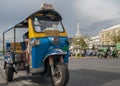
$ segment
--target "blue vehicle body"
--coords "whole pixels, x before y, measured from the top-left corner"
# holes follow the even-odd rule
[[[63,55],[64,57],[64,63],[68,63],[68,54],[69,50],[68,52],[69,48],[69,45],[67,41],[69,39],[66,37],[59,37],[60,41],[61,42],[57,45],[53,45],[52,42],[52,38],[54,37],[46,37],[42,38],[39,38],[40,42],[40,45],[36,46],[33,46],[32,49],[32,68],[37,68],[44,67],[44,62],[47,57],[52,56],[59,55]]]

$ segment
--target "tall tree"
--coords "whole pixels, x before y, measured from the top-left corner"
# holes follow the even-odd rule
[[[73,38],[73,43],[77,46],[82,49],[85,49],[87,46],[88,48],[88,46],[85,40],[85,37],[81,37],[83,36],[77,38],[75,38],[77,37]]]

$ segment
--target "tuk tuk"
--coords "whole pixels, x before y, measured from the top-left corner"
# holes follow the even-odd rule
[[[101,57],[107,58],[107,51],[108,47],[104,46],[99,46],[98,49],[97,54],[98,58],[103,58]]]
[[[98,46],[98,50],[97,54],[98,58],[102,58],[102,57],[106,58],[111,57],[117,57],[117,54],[115,50],[115,45],[100,45]]]
[[[38,74],[43,74],[49,76],[51,79],[52,84],[55,86],[64,86],[68,83],[69,79],[69,71],[68,66],[69,58],[69,44],[68,40],[67,33],[62,22],[62,18],[60,14],[56,11],[55,10],[51,4],[43,3],[40,10],[32,14],[20,22],[16,24],[7,30],[3,32],[3,49],[4,59],[4,63],[5,79],[8,81],[12,81],[15,73],[19,72],[19,70],[22,71],[20,70],[26,71],[32,75],[32,76]],[[7,42],[5,41],[7,33],[12,30],[13,30],[14,35],[13,38],[13,42]],[[19,41],[16,40],[20,40],[15,36],[20,36],[23,32],[25,34],[27,33],[28,38],[27,43],[25,40]],[[24,31],[20,32],[20,31],[24,29],[25,29],[28,31]],[[17,30],[19,29],[19,32],[16,33],[16,29]]]

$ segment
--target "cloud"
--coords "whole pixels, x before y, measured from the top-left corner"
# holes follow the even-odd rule
[[[115,2],[112,1],[114,0],[76,0],[74,4],[74,5],[76,9],[76,13],[77,11],[78,15],[84,15],[84,17],[92,21],[104,20],[109,19],[115,18],[119,16],[119,11],[120,13],[118,6]]]
[[[11,1],[7,0],[0,0],[0,12],[1,10],[0,15],[0,37],[2,36],[2,32],[9,28],[10,27],[17,23],[23,19],[27,17],[32,13],[38,10],[39,10],[43,0],[30,0],[32,1],[28,0],[9,0]]]
[[[5,0],[1,0],[0,3],[0,11],[1,9],[0,16],[0,22],[2,22],[12,24],[14,21],[14,23],[19,21],[26,17],[27,16],[28,16],[32,13],[40,9],[41,3],[42,5],[42,0],[30,0],[32,1],[28,0],[9,0],[11,1]]]
[[[77,21],[80,21],[80,32],[83,33],[86,31],[86,27],[87,27],[100,20],[104,20],[114,18],[119,16],[120,10],[119,12],[119,7],[120,7],[118,3],[120,3],[120,1],[118,0],[68,0],[70,1],[66,0],[9,0],[0,0],[0,11],[1,9],[0,16],[0,31],[2,32],[9,28],[8,27],[13,25],[21,20],[25,17],[38,10],[39,10],[42,3],[45,2],[53,4],[53,5],[57,11],[61,14],[63,18],[63,22],[70,37],[75,36],[76,30],[77,26],[76,28]],[[1,33],[0,36],[1,38]]]

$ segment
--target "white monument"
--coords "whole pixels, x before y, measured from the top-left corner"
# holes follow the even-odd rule
[[[81,23],[77,22],[77,31],[75,37],[80,37],[81,36],[80,31],[80,24]]]

